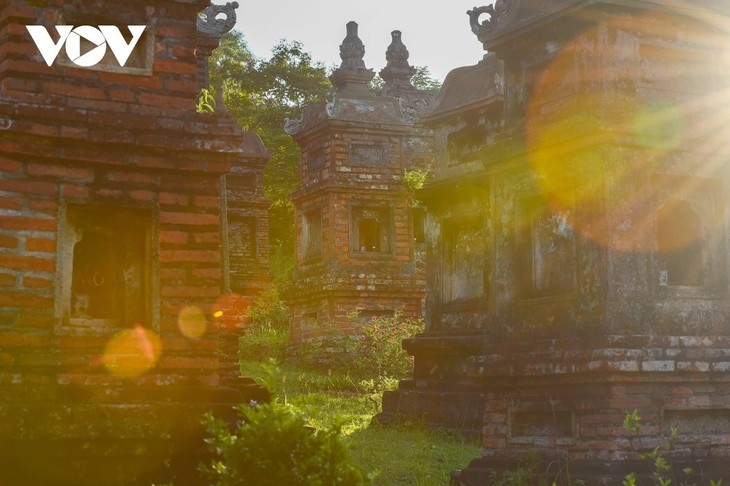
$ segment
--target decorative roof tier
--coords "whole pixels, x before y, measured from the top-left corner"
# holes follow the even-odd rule
[[[492,53],[487,53],[479,63],[475,65],[456,68],[447,75],[441,89],[433,103],[433,109],[424,116],[424,121],[439,119],[448,114],[454,114],[482,105],[502,102],[504,90],[504,82],[503,63]]]
[[[365,51],[364,46],[358,35],[358,24],[353,21],[347,23],[347,35],[340,46],[341,66],[329,77],[337,92],[331,101],[316,103],[306,106],[301,119],[285,119],[285,131],[291,135],[296,135],[328,120],[335,120],[364,123],[406,125],[412,122],[412,117],[405,113],[398,99],[391,96],[379,96],[368,86],[375,74],[373,70],[366,68],[363,59]]]
[[[626,0],[498,0],[492,5],[476,7],[466,12],[470,18],[471,29],[486,50],[491,50],[504,43],[515,39],[534,29],[577,12],[584,8],[597,5],[616,6],[626,8]],[[730,14],[730,3],[725,0],[688,0],[684,2],[668,2],[664,0],[636,0],[631,2],[633,8],[639,9],[646,8],[656,11],[676,10],[679,3],[688,16],[706,20],[711,13],[721,12],[726,15]],[[479,21],[486,14],[490,17]]]

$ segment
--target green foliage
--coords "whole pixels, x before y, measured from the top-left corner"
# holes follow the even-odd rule
[[[423,319],[406,319],[397,314],[391,317],[375,317],[366,321],[355,314],[349,316],[350,324],[357,330],[355,335],[344,335],[341,327],[334,325],[324,325],[318,330],[319,338],[302,344],[298,360],[302,365],[323,369],[345,369],[354,376],[361,378],[404,378],[409,376],[412,370],[413,358],[401,348],[403,339],[412,337],[424,329]]]
[[[442,87],[442,82],[432,77],[429,68],[425,66],[415,66],[416,72],[411,79],[411,84],[417,89],[429,91],[437,91]],[[380,93],[383,89],[384,83],[383,79],[377,76],[369,83],[369,88],[376,93]]]
[[[402,343],[404,339],[412,337],[423,330],[423,321],[414,319],[404,319],[397,312],[394,316],[374,318],[362,324],[359,329],[361,336],[354,342],[352,352],[353,368],[363,375],[371,374],[377,377],[407,378],[413,370],[413,358],[402,349]]]
[[[497,486],[531,486],[535,485],[544,486],[579,486],[587,486],[584,480],[571,478],[569,463],[566,461],[563,468],[556,474],[554,473],[548,476],[539,470],[542,462],[539,453],[530,452],[525,462],[514,471],[492,471],[490,474],[490,484]]]
[[[415,195],[418,190],[423,188],[430,174],[430,170],[426,168],[424,169],[419,169],[405,170],[403,177],[403,185],[404,195],[410,206],[414,207],[417,206]]]
[[[211,114],[215,112],[216,104],[215,96],[212,91],[206,88],[201,88],[199,95],[197,99],[196,108],[196,113],[207,114]]]
[[[274,288],[259,295],[254,301],[250,311],[251,320],[240,340],[240,354],[242,359],[264,361],[274,358],[279,360],[284,359],[287,346],[289,342],[289,310],[278,294],[277,290]]]
[[[265,361],[271,358],[282,360],[285,357],[286,347],[289,341],[289,336],[288,331],[277,328],[269,324],[264,324],[260,326],[247,328],[240,340],[240,354],[241,358],[246,360]]]
[[[377,412],[382,410],[383,392],[397,389],[399,380],[395,378],[387,376],[380,375],[373,378],[366,379],[359,381],[359,387],[364,396],[373,405],[373,409]]]
[[[422,90],[437,91],[441,88],[442,82],[432,77],[429,68],[425,66],[416,66],[416,72],[411,79],[412,86]]]
[[[626,412],[625,417],[623,423],[624,428],[628,429],[632,434],[637,435],[641,428],[641,419],[638,414],[638,410],[635,409],[631,412]]]
[[[238,122],[246,129],[255,131],[261,135],[265,142],[272,136],[283,134],[284,118],[300,117],[302,107],[310,103],[324,100],[331,90],[325,67],[322,63],[314,61],[309,53],[305,52],[301,43],[282,40],[273,47],[271,59],[259,59],[252,54],[242,34],[234,31],[222,38],[220,46],[213,54],[210,63],[210,71],[211,83],[215,86],[222,86],[227,108]]]
[[[250,310],[251,327],[269,327],[281,330],[288,330],[290,317],[289,309],[281,298],[276,288],[272,288],[262,293],[254,299],[253,303]]]
[[[318,428],[328,428],[334,423],[340,424],[343,439],[349,448],[352,459],[365,471],[377,471],[376,485],[434,486],[448,484],[450,470],[466,464],[481,453],[477,440],[467,440],[462,437],[425,429],[417,423],[410,426],[395,426],[381,427],[372,423],[373,415],[379,411],[379,398],[371,395],[381,385],[376,377],[370,376],[358,383],[350,374],[349,368],[335,369],[314,369],[290,361],[279,363],[272,361],[267,363],[243,361],[242,366],[243,375],[254,377],[270,389],[278,400],[304,417],[306,422]],[[361,382],[373,379],[373,387],[369,389]],[[396,380],[391,379],[390,384],[382,386],[394,386]]]
[[[639,457],[650,462],[652,466],[652,480],[656,486],[669,486],[673,481],[665,476],[671,472],[671,466],[660,453],[661,449],[668,450],[672,447],[669,440],[665,440],[664,445],[655,447],[650,452],[642,453]],[[638,412],[635,408],[632,412],[626,412],[623,424],[633,435],[638,435],[642,427],[641,419]],[[634,474],[630,474],[624,480],[624,484],[636,484],[636,478]],[[671,434],[676,435],[674,428]]]
[[[276,283],[286,286],[293,263],[294,243],[293,206],[289,197],[291,193],[299,184],[298,164],[300,153],[299,147],[283,129],[285,118],[300,118],[304,105],[325,99],[331,90],[326,68],[322,63],[314,61],[299,42],[280,41],[273,49],[270,59],[257,58],[250,50],[242,33],[234,31],[222,37],[220,45],[214,52],[209,63],[211,84],[221,88],[227,109],[239,125],[258,134],[271,155],[264,174],[264,193],[271,202],[269,217],[272,254],[279,260],[273,268]]]
[[[495,471],[490,471],[490,484],[497,486],[532,486],[534,480],[535,472],[533,468],[529,465],[524,467],[519,467],[514,471],[507,471],[499,473]]]
[[[670,438],[664,438],[664,444],[655,447],[649,451],[640,454],[641,459],[648,461],[651,466],[652,472],[651,480],[655,486],[670,486],[674,481],[669,477],[672,473],[672,467],[668,460],[661,453],[672,449],[672,440],[676,437],[678,432],[676,428],[672,428]],[[623,424],[632,434],[637,435],[640,433],[642,426],[641,419],[636,409],[630,412],[626,412]],[[623,478],[623,486],[635,486],[638,484],[636,475],[632,473]],[[688,477],[694,472],[691,468],[685,468],[681,471]],[[720,484],[721,480],[717,482],[711,479],[710,486]]]
[[[241,419],[232,430],[223,421],[208,414],[204,422],[210,437],[205,441],[214,448],[215,456],[211,464],[202,466],[201,472],[217,486],[240,485],[272,486],[277,485],[361,485],[370,483],[370,479],[349,457],[347,448],[340,436],[340,427],[335,425],[330,428],[315,430],[307,424],[303,417],[288,407],[275,402],[249,408],[243,405],[237,409]]]
[[[480,448],[476,440],[472,441],[456,435],[432,430],[419,426],[385,426],[372,425],[355,432],[346,438],[353,459],[367,470],[377,470],[376,485],[383,486],[401,485],[406,486],[441,486],[449,484],[451,470],[463,466],[480,455]]]
[[[625,477],[622,483],[623,486],[636,486],[637,484],[637,479],[635,473],[631,473]]]

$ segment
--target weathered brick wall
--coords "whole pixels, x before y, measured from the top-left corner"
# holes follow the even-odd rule
[[[473,463],[470,484],[484,484],[491,470],[514,469],[534,451],[569,468],[573,478],[590,478],[594,484],[617,484],[635,465],[640,453],[662,444],[672,425],[680,430],[673,459],[679,464],[721,471],[721,476],[704,475],[702,483],[730,474],[725,466],[728,404],[725,376],[728,326],[727,271],[728,224],[717,217],[727,211],[726,130],[721,109],[711,104],[727,86],[727,66],[714,60],[730,46],[725,32],[710,26],[730,15],[726,6],[691,3],[680,9],[670,5],[657,11],[655,2],[637,2],[630,8],[616,8],[616,2],[504,2],[481,23],[472,17],[472,28],[490,53],[481,64],[452,71],[428,123],[436,128],[436,179],[424,192],[430,219],[427,333],[405,343],[415,357],[415,376],[385,397],[383,420],[403,413],[425,417],[428,422],[464,429],[474,427],[474,408],[454,405],[480,403],[486,408],[482,432],[486,458]],[[624,414],[636,408],[645,425],[638,438],[622,428]]]
[[[238,391],[217,389],[220,382],[219,319],[226,322],[243,311],[225,299],[222,217],[221,177],[233,167],[260,167],[261,154],[247,153],[249,141],[226,116],[196,114],[196,17],[207,2],[160,1],[151,3],[89,2],[46,2],[38,7],[24,1],[0,1],[0,352],[0,412],[6,425],[1,431],[4,457],[13,457],[14,468],[2,469],[1,480],[31,477],[40,482],[60,478],[79,484],[169,480],[177,466],[192,474],[201,450],[199,418],[204,411],[244,399]],[[78,23],[145,24],[153,36],[151,69],[147,73],[84,69],[60,61],[48,68],[24,26]],[[125,249],[120,261],[139,259],[124,275],[125,294],[119,299],[137,299],[139,310],[134,319],[85,316],[72,290],[79,260],[93,257],[74,251],[84,225],[95,225],[114,235],[109,246]],[[89,443],[99,455],[79,453]],[[45,462],[50,466],[41,472],[35,465]],[[188,457],[186,461],[170,459],[177,455]]]
[[[411,87],[410,78],[416,71],[407,65],[408,53],[400,41],[400,32],[393,32],[393,42],[388,49],[386,68],[381,73],[387,84],[380,95],[375,95],[367,87],[375,72],[363,67],[364,47],[357,35],[358,24],[350,21],[346,27],[348,33],[339,49],[343,64],[329,77],[336,91],[330,101],[306,106],[301,120],[288,120],[286,128],[302,149],[300,166],[301,184],[292,197],[295,206],[296,258],[293,289],[289,296],[292,309],[291,335],[298,341],[315,337],[333,327],[341,327],[343,333],[358,332],[351,316],[356,313],[366,317],[391,316],[399,312],[406,317],[421,317],[424,284],[423,263],[423,242],[415,241],[413,197],[404,181],[406,170],[431,168],[433,136],[430,130],[416,127],[416,118],[434,95]]]
[[[296,339],[306,339],[322,332],[306,318],[315,315],[319,326],[332,325],[351,331],[352,321],[347,318],[357,311],[362,315],[388,315],[395,311],[408,318],[423,316],[424,264],[416,258],[421,245],[413,240],[413,211],[407,199],[403,178],[404,171],[427,166],[429,160],[430,132],[408,126],[370,127],[364,123],[350,122],[343,127],[333,126],[303,137],[299,142],[302,147],[301,186],[294,195],[297,242],[295,285],[297,290],[290,295],[293,311],[292,332]],[[360,252],[353,241],[357,238],[352,223],[362,209],[377,211],[388,226],[387,246],[376,252]],[[321,211],[322,245],[321,256],[312,258],[305,255],[304,217],[310,211]]]
[[[602,338],[566,339],[543,342],[538,349],[531,344],[509,343],[485,347],[480,357],[475,357],[465,374],[482,378],[485,384],[486,404],[483,429],[486,457],[525,457],[532,451],[538,451],[547,458],[556,454],[573,459],[613,460],[634,459],[671,439],[674,455],[693,458],[727,457],[730,453],[727,446],[728,418],[727,381],[723,376],[730,365],[727,355],[728,338],[724,337],[696,337],[607,336]],[[634,410],[641,416],[641,430],[635,435],[623,425],[625,414]],[[677,435],[672,438],[672,427],[677,428]]]
[[[52,26],[59,9],[32,9],[23,2],[11,2],[5,9],[3,35],[9,36],[0,70],[3,89],[2,113],[8,127],[3,131],[2,150],[5,248],[7,330],[17,332],[17,323],[35,322],[37,332],[54,333],[59,330],[63,316],[51,317],[57,276],[56,245],[60,206],[76,203],[143,208],[153,214],[153,250],[158,258],[159,288],[152,293],[160,308],[155,327],[165,338],[179,336],[178,313],[183,306],[199,302],[207,308],[221,293],[220,174],[226,172],[240,150],[240,134],[234,125],[192,113],[195,98],[193,57],[195,26],[188,19],[161,17],[155,28],[157,50],[154,67],[155,75],[146,77],[43,65],[23,26],[40,21],[39,17]],[[212,340],[204,354],[211,355],[210,362],[178,360],[172,369],[180,365],[209,382],[215,382],[214,344]],[[148,12],[131,9],[122,15],[121,22],[149,22]],[[173,345],[169,348],[207,348],[203,341],[185,345]],[[162,6],[159,10],[183,15],[179,5]],[[118,99],[123,92],[128,99]]]
[[[228,256],[227,267],[228,286],[234,292],[246,295],[253,295],[269,287],[271,280],[268,209],[270,204],[264,193],[264,171],[269,155],[258,135],[246,131],[243,146],[245,161],[235,164],[225,178],[227,228],[228,234],[226,251]]]

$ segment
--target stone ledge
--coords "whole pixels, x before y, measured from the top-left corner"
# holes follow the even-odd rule
[[[640,484],[653,484],[651,466],[648,461],[633,460],[629,461],[581,461],[562,461],[542,462],[534,466],[535,472],[543,476],[532,478],[536,484],[552,484],[553,479],[559,483],[569,478],[572,481],[583,480],[586,486],[618,485],[629,474],[634,473]],[[526,465],[524,461],[504,459],[479,458],[472,461],[466,469],[452,471],[450,486],[473,486],[489,484],[493,476],[516,470]],[[672,461],[671,471],[667,473],[668,477],[677,478],[677,484],[708,484],[710,480],[727,479],[730,475],[730,463],[725,459],[714,459],[716,460]],[[683,471],[687,468],[692,469],[692,473],[688,475]]]

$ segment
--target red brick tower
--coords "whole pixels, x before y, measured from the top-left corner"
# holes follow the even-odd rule
[[[367,87],[374,74],[363,63],[364,47],[357,35],[357,24],[351,21],[347,26],[347,36],[340,47],[342,63],[330,78],[337,91],[332,101],[308,106],[301,120],[289,124],[289,130],[301,147],[301,186],[293,195],[297,233],[295,287],[291,295],[293,336],[299,340],[316,336],[324,325],[348,326],[348,314],[358,311],[360,318],[391,315],[396,311],[407,317],[421,316],[424,284],[422,253],[422,211],[411,207],[404,194],[403,171],[429,166],[430,131],[414,128],[415,106],[426,106],[431,94],[413,90],[409,83],[403,87],[412,97],[378,96]]]
[[[236,19],[229,4],[225,21],[211,14],[219,32],[196,29],[196,19],[208,1],[162,0],[142,3],[99,0],[34,2],[4,0],[0,2],[0,410],[0,483],[132,484],[171,479],[176,467],[193,471],[202,445],[199,419],[203,411],[241,401],[244,397],[237,390],[220,388],[219,321],[229,321],[241,312],[226,295],[224,276],[227,213],[222,212],[221,177],[232,171],[254,170],[266,156],[255,136],[244,135],[224,114],[196,114],[195,109],[205,52]],[[119,60],[119,46],[128,46],[128,59]],[[35,43],[27,26],[37,26]],[[48,51],[48,44],[57,45],[58,55]],[[185,484],[184,474],[174,484]]]

